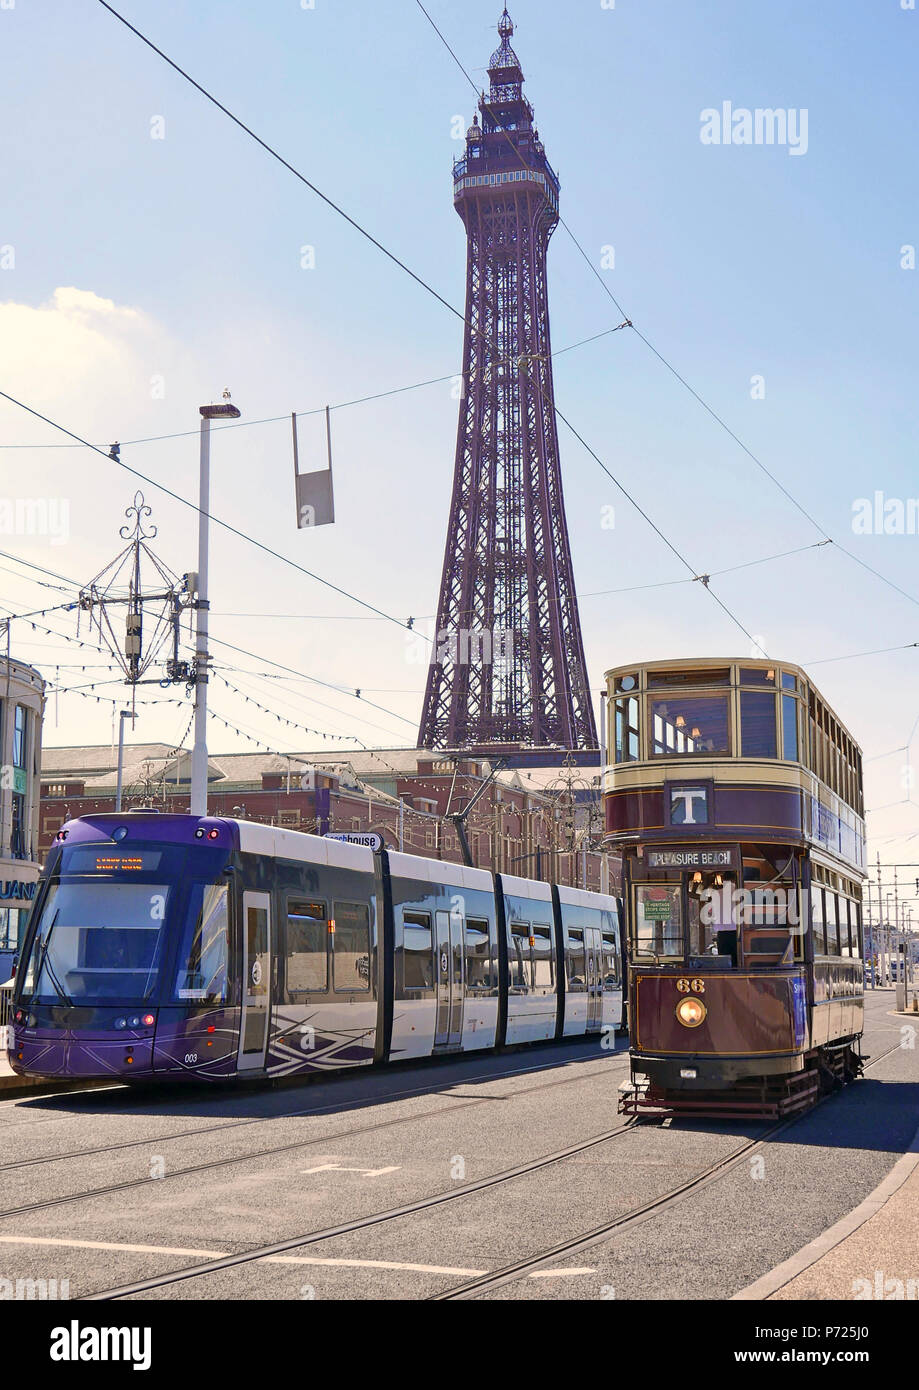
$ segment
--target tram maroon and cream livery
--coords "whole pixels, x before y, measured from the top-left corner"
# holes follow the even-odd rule
[[[607,844],[623,855],[623,893],[628,945],[631,1080],[620,1091],[621,1112],[774,1117],[804,1109],[823,1091],[859,1075],[864,991],[861,908],[865,861],[861,750],[800,667],[763,660],[692,660],[619,667],[607,673],[610,740],[606,803]]]
[[[622,1021],[623,1000],[619,905],[616,898],[399,853],[231,819],[133,812],[91,815],[68,823],[56,835],[33,906],[12,1002],[9,1060],[17,1073],[59,1077],[226,1081],[243,1077],[271,1078],[600,1033],[613,1034]]]

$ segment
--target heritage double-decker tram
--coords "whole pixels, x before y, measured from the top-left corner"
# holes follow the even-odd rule
[[[682,660],[616,668],[607,673],[610,740],[606,804],[607,844],[621,852],[629,955],[629,1012],[632,1078],[620,1095],[620,1111],[773,1117],[805,1108],[825,1088],[859,1075],[863,1008],[861,897],[865,860],[861,750],[799,666],[762,660]]]

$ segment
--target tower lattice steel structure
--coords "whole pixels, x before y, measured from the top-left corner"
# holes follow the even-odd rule
[[[500,46],[489,63],[490,87],[467,134],[465,156],[454,165],[454,201],[467,230],[467,283],[462,402],[460,407],[452,502],[437,616],[435,647],[428,675],[419,739],[420,747],[457,748],[506,743],[584,749],[598,747],[574,585],[561,479],[554,401],[546,272],[547,246],[558,221],[559,180],[549,164],[522,87],[524,76],[510,41],[515,29],[506,9],[499,24]]]

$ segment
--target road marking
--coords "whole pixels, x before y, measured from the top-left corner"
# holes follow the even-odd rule
[[[0,1235],[0,1242],[12,1245],[32,1245],[114,1252],[146,1254],[208,1259],[224,1258],[231,1252],[210,1250],[32,1236]],[[470,1268],[437,1266],[419,1263],[358,1259],[276,1255],[262,1258],[265,1263],[327,1267],[365,1268],[471,1278],[485,1276],[490,1271]],[[585,1268],[570,1268],[550,1271],[537,1271],[527,1276],[531,1278],[594,1274],[596,1270]]]
[[[1,1235],[0,1241],[7,1244],[34,1245],[86,1249],[113,1252],[136,1253],[205,1258],[224,1258],[231,1252],[225,1251],[197,1249],[43,1237]],[[445,1267],[416,1263],[354,1259],[287,1256],[264,1256],[264,1263],[272,1263],[314,1266],[372,1268],[467,1277],[481,1277],[489,1271],[459,1267]]]
[[[207,1258],[220,1258],[226,1255],[227,1251],[220,1251],[144,1245],[121,1244],[105,1242],[32,1236],[28,1237],[0,1235],[0,1242],[11,1244],[25,1244],[106,1251],[122,1251],[130,1253],[144,1253]]]
[[[481,1277],[486,1271],[455,1267],[445,1267],[414,1263],[340,1258],[274,1256],[267,1258],[266,1262],[302,1265],[352,1267],[414,1272],[464,1277]]]
[[[360,1173],[368,1177],[376,1177],[388,1173],[400,1170],[401,1165],[388,1166],[372,1170],[361,1168],[347,1167],[333,1162],[313,1167],[307,1170],[301,1170],[302,1175],[308,1175],[328,1171]]]

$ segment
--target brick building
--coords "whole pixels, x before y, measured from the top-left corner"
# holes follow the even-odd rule
[[[377,831],[389,848],[462,863],[462,853],[456,827],[446,816],[464,808],[491,772],[487,760],[473,756],[457,761],[424,750],[383,748],[330,757],[325,751],[286,755],[265,753],[215,754],[209,758],[208,812],[283,826],[312,833]],[[468,818],[467,833],[474,864],[495,871],[600,889],[605,881],[601,855],[596,851],[602,822],[597,791],[587,779],[573,779],[565,769],[518,769],[498,771]],[[39,848],[44,855],[60,825],[69,817],[114,809],[117,777],[117,749],[106,746],[43,749]],[[123,809],[145,806],[180,812],[189,810],[191,754],[159,743],[125,746],[123,779]]]

